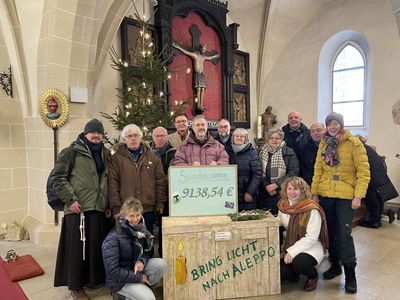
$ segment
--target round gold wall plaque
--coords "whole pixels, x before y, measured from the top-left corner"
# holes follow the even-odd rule
[[[69,112],[69,105],[67,97],[61,90],[54,88],[49,88],[43,92],[40,99],[39,108],[40,114],[42,119],[46,125],[52,128],[57,128],[61,126],[66,122]]]

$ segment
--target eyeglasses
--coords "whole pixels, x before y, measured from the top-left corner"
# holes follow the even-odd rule
[[[153,138],[165,138],[168,136],[166,135],[153,135]]]
[[[245,139],[245,136],[239,135],[234,135],[235,138]]]
[[[314,133],[317,132],[321,132],[324,130],[321,128],[318,128],[310,130],[310,132]]]
[[[219,125],[218,128],[229,128],[229,125]]]
[[[126,135],[125,138],[129,138],[130,139],[135,138],[135,139],[140,137],[140,135],[138,134],[128,134],[130,135]]]

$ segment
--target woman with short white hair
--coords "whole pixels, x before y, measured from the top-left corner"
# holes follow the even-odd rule
[[[238,205],[239,211],[255,209],[257,205],[255,201],[259,184],[261,180],[261,162],[259,157],[252,145],[249,143],[248,132],[242,128],[236,128],[232,134],[232,147],[234,154],[232,164],[237,164],[238,172],[238,176],[237,180],[238,184]]]

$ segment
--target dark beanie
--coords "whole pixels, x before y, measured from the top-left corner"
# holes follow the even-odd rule
[[[104,134],[104,128],[102,124],[99,120],[95,119],[93,119],[87,123],[84,128],[84,133],[85,135],[90,132],[97,132],[103,134]]]
[[[334,120],[338,122],[341,126],[342,127],[344,127],[344,122],[343,115],[340,114],[335,112],[331,112],[331,113],[327,115],[325,121],[325,125],[327,126],[331,120]]]

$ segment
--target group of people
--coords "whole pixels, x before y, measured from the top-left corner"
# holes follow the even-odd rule
[[[87,123],[84,130],[72,144],[61,152],[53,171],[55,178],[53,188],[65,204],[64,215],[58,251],[54,286],[68,286],[76,299],[88,299],[82,287],[95,288],[105,283],[112,292],[120,294],[130,299],[154,299],[154,295],[149,287],[157,282],[165,273],[166,263],[160,258],[153,258],[153,224],[159,223],[159,256],[162,257],[162,216],[168,216],[168,190],[167,182],[169,165],[188,166],[237,164],[238,168],[238,210],[267,209],[279,219],[287,234],[282,245],[281,280],[298,280],[299,273],[308,276],[303,289],[310,291],[316,289],[318,274],[315,267],[321,262],[325,252],[329,251],[331,266],[323,275],[325,279],[331,279],[341,274],[344,266],[347,293],[355,293],[357,289],[355,273],[356,259],[354,244],[351,234],[353,214],[369,191],[373,191],[369,161],[364,143],[344,128],[343,115],[333,112],[327,116],[324,124],[317,122],[312,124],[308,130],[297,111],[288,114],[288,124],[281,128],[271,128],[266,135],[265,144],[258,153],[250,143],[248,133],[244,128],[235,128],[232,133],[229,120],[223,119],[218,122],[218,130],[215,137],[210,134],[205,116],[199,115],[194,117],[190,129],[187,114],[176,114],[174,118],[175,132],[170,135],[164,127],[156,127],[152,133],[153,141],[149,144],[143,141],[143,133],[138,126],[131,124],[123,128],[119,144],[112,155],[102,142],[104,128],[100,121],[94,119]],[[71,155],[76,156],[71,167]],[[370,214],[370,224],[375,222]]]
[[[142,141],[142,132],[139,127],[133,124],[125,126],[121,133],[121,143],[112,155],[103,143],[104,129],[100,121],[93,119],[85,125],[84,130],[70,146],[61,151],[53,170],[54,177],[53,190],[65,204],[55,272],[54,286],[67,286],[74,299],[89,299],[83,288],[96,289],[106,285],[112,292],[135,300],[156,299],[150,287],[156,284],[166,272],[166,262],[161,258],[153,258],[153,225],[164,212],[167,199],[167,188],[164,165],[169,165],[165,161],[165,157],[173,157],[174,153],[167,147],[161,146],[159,141],[168,137],[163,128],[156,128],[153,133],[154,143],[151,147]]]

